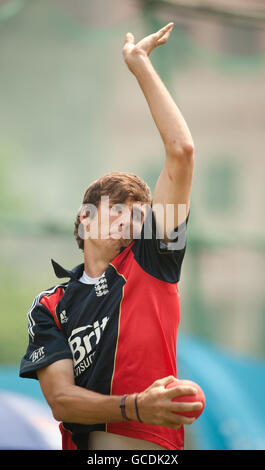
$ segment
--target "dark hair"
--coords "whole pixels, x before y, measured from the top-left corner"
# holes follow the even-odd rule
[[[139,202],[151,204],[151,192],[149,186],[138,176],[130,173],[120,172],[112,172],[101,177],[91,183],[85,193],[82,204],[91,204],[98,207],[101,200],[101,196],[109,196],[110,200],[112,204],[124,203],[128,198]],[[74,225],[74,234],[79,248],[84,250],[84,240],[79,235],[78,230],[80,223],[80,210],[76,217]]]

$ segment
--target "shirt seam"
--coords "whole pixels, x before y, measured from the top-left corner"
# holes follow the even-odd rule
[[[21,368],[21,372],[29,370],[31,371],[35,369],[37,369],[40,367],[33,367],[36,365],[42,365],[42,363],[51,362],[49,361],[55,357],[63,355],[65,356],[66,355],[70,357],[72,360],[72,355],[70,351],[64,350],[63,351],[57,352],[50,355],[45,358],[44,358],[38,362],[33,363],[29,365],[26,365]]]

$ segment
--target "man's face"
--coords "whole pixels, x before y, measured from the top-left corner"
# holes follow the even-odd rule
[[[114,203],[107,197],[102,197],[96,212],[92,218],[83,219],[83,223],[85,226],[85,236],[98,243],[120,248],[128,246],[134,239],[139,237],[145,216],[146,208],[145,204],[128,198],[124,203]]]

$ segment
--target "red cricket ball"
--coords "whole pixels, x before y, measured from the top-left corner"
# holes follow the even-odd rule
[[[184,395],[176,397],[173,398],[172,401],[181,402],[198,402],[200,401],[203,405],[201,409],[192,411],[190,412],[174,412],[174,413],[187,417],[193,417],[197,419],[202,413],[205,407],[205,402],[206,402],[204,393],[200,386],[196,383],[190,380],[186,380],[182,379],[178,380],[176,379],[166,385],[166,388],[171,388],[180,385],[190,386],[197,389],[197,393],[192,395]]]

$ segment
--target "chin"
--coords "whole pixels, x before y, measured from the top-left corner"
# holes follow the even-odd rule
[[[112,239],[112,241],[118,248],[130,246],[128,245],[133,241],[130,239],[126,239],[121,238],[117,239]]]
[[[120,242],[121,240],[121,245],[124,246],[129,246],[133,240],[134,239],[121,239]]]
[[[130,245],[133,240],[133,238],[130,239],[126,238],[119,237],[117,238],[114,236],[110,236],[109,240],[110,240],[112,245],[117,247],[118,248],[122,247],[126,247]]]

